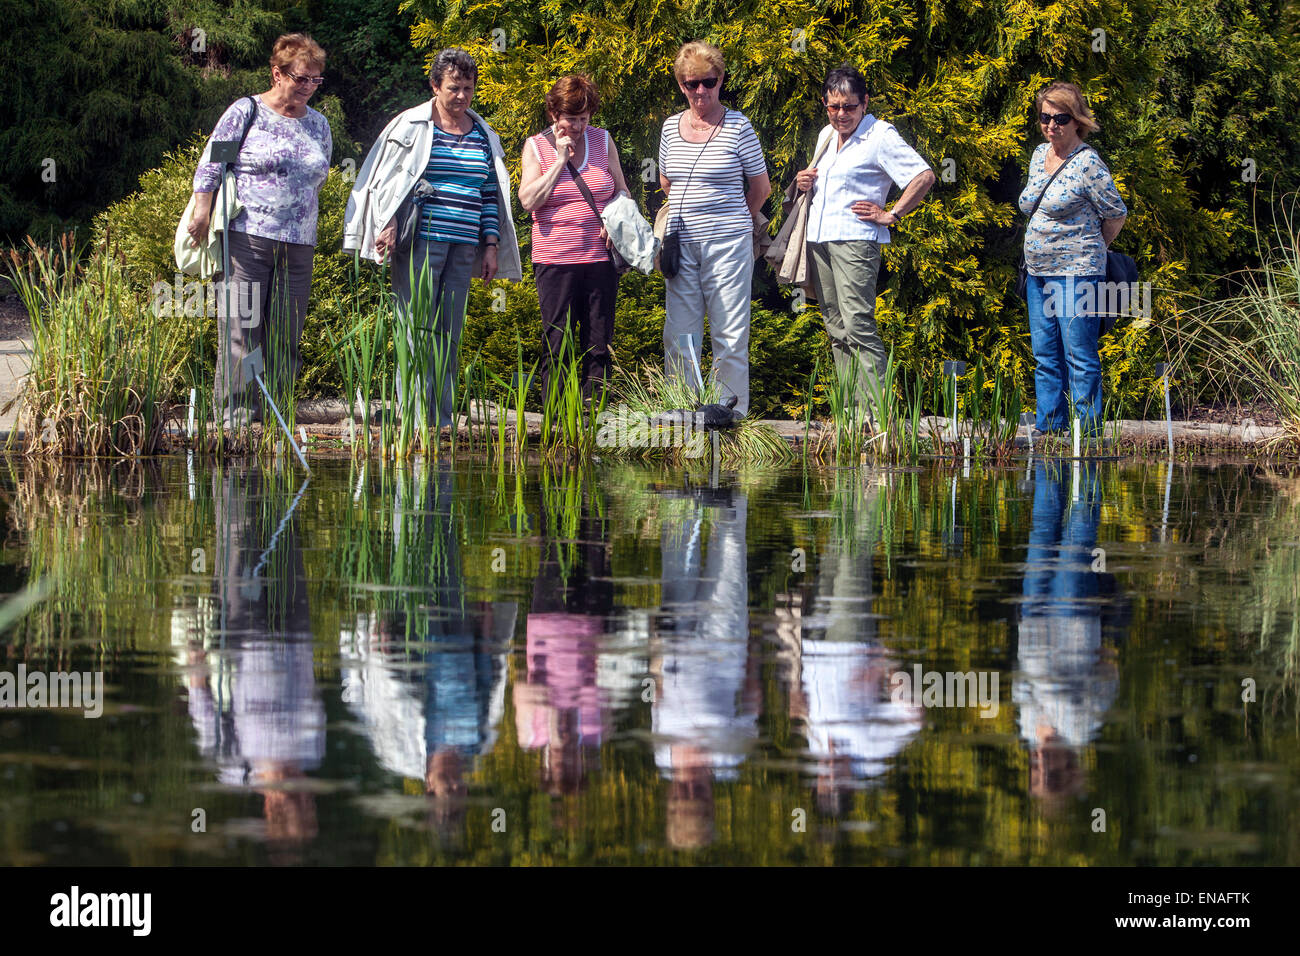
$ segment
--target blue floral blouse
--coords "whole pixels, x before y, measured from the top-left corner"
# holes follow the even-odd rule
[[[1105,164],[1094,149],[1084,144],[1055,178],[1026,229],[1024,255],[1029,273],[1037,276],[1106,275],[1106,246],[1101,234],[1101,221],[1127,216],[1127,209]],[[1044,162],[1050,144],[1041,143],[1032,157],[1028,182],[1018,201],[1022,213],[1028,215],[1051,176],[1046,172]]]
[[[332,151],[332,136],[326,117],[310,107],[301,118],[284,117],[264,105],[258,97],[257,113],[234,168],[237,196],[246,209],[230,224],[231,231],[290,243],[314,245],[316,241],[319,190],[327,178]],[[212,140],[239,140],[251,108],[247,96],[229,106],[215,127]],[[194,192],[214,192],[219,185],[221,165],[213,162],[200,162],[193,180]]]

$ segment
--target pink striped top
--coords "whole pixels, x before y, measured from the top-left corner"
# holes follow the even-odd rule
[[[567,169],[561,173],[547,202],[533,212],[532,241],[532,261],[543,264],[582,264],[608,261],[609,256],[600,237],[601,221],[578,189]],[[581,148],[571,159],[589,188],[601,211],[614,195],[615,188],[608,164],[608,138],[605,129],[589,125],[585,132],[586,149],[585,166]],[[557,152],[541,133],[529,139],[539,159],[542,173],[546,173],[557,159]]]

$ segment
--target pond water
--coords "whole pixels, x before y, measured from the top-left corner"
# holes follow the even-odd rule
[[[0,864],[545,864],[570,863],[913,864],[1300,864],[1300,478],[1253,464],[1019,462],[1006,468],[683,470],[598,461],[581,468],[432,463],[399,467],[315,459],[310,479],[288,464],[47,465],[10,458],[0,470],[5,527],[0,592],[44,581],[49,592],[0,635],[0,680],[26,673],[29,697],[0,699]],[[34,706],[29,675],[85,674],[83,698],[59,709]]]

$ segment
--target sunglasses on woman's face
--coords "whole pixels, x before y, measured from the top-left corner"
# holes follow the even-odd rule
[[[1073,120],[1073,116],[1068,113],[1060,113],[1056,114],[1040,113],[1039,119],[1041,125],[1046,126],[1053,122],[1062,127],[1067,126]]]
[[[826,103],[825,105],[828,112],[833,113],[837,113],[841,112],[848,113],[852,113],[862,106],[861,102],[852,104],[834,103]]]
[[[681,81],[682,85],[689,90],[695,90],[702,85],[706,89],[712,89],[716,87],[719,81],[719,77],[711,76],[700,79],[685,79]]]

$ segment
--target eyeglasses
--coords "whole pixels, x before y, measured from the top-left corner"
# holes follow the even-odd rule
[[[861,102],[854,104],[836,104],[826,103],[825,105],[828,112],[835,113],[841,112],[850,113],[856,110],[862,106]]]
[[[1053,122],[1062,127],[1066,126],[1075,119],[1071,114],[1067,113],[1050,114],[1046,113],[1040,113],[1039,117],[1040,125],[1046,126]]]
[[[288,77],[294,82],[298,84],[309,84],[314,86],[318,86],[324,82],[324,77],[320,75],[308,76],[299,76],[287,70],[281,69],[281,73]]]
[[[719,81],[719,77],[714,76],[694,80],[690,79],[685,79],[681,80],[682,85],[689,90],[697,90],[701,85],[706,89],[712,89],[716,87]]]

